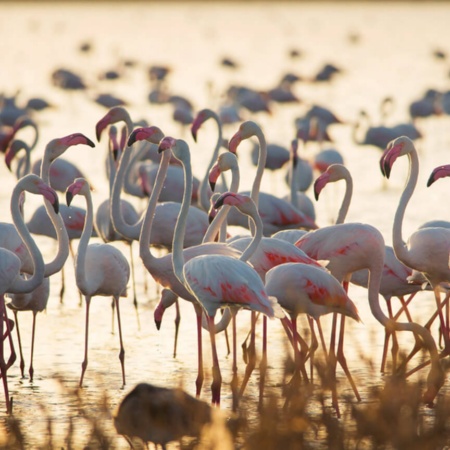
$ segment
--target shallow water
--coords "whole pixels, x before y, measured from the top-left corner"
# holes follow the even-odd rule
[[[327,106],[348,124],[332,127],[332,136],[354,179],[354,196],[347,221],[364,221],[377,227],[390,245],[393,217],[406,175],[406,161],[399,161],[385,186],[378,167],[380,152],[374,148],[359,148],[351,140],[351,124],[363,108],[378,122],[380,100],[388,95],[396,99],[391,122],[407,121],[407,106],[428,88],[449,89],[449,61],[433,58],[433,49],[448,50],[450,5],[443,3],[409,4],[375,3],[249,3],[179,3],[127,3],[0,4],[0,45],[2,57],[2,91],[9,96],[19,91],[18,104],[33,96],[43,96],[56,107],[35,115],[42,131],[35,158],[50,139],[80,131],[95,140],[95,124],[107,111],[91,101],[97,93],[110,92],[127,100],[132,119],[144,118],[163,129],[166,134],[185,138],[191,146],[195,175],[201,177],[215,139],[215,126],[204,125],[196,145],[188,133],[171,120],[171,109],[148,104],[147,97],[150,88],[146,71],[151,64],[168,64],[172,69],[170,84],[171,92],[189,97],[197,109],[219,106],[227,86],[234,83],[269,89],[288,71],[309,78],[328,61],[344,69],[332,83],[316,84],[302,81],[294,89],[303,102],[294,106],[274,105],[273,115],[255,114],[244,117],[261,123],[268,141],[288,145],[294,134],[294,120],[313,103]],[[174,309],[167,311],[161,330],[157,332],[152,315],[157,299],[156,287],[142,266],[135,250],[140,329],[130,297],[122,300],[121,309],[126,355],[127,387],[122,391],[117,334],[111,335],[111,311],[109,298],[94,298],[91,309],[89,364],[81,396],[88,410],[96,411],[101,394],[106,391],[111,409],[116,406],[128,388],[141,381],[172,386],[182,381],[188,392],[193,393],[196,370],[196,342],[193,308],[182,302],[180,336],[177,358],[172,358]],[[74,280],[72,262],[67,262],[66,297],[62,305],[58,299],[60,278],[56,275],[46,313],[38,315],[34,383],[21,379],[18,363],[7,373],[16,415],[22,419],[27,434],[35,445],[46,432],[46,410],[54,419],[54,431],[61,440],[70,416],[82,431],[85,424],[67,390],[77,387],[83,353],[84,305],[80,306]],[[421,165],[418,186],[405,218],[405,237],[430,218],[448,219],[448,188],[445,179],[426,189],[426,180],[434,166],[450,163],[450,118],[445,116],[419,121],[424,137],[418,145]],[[350,297],[357,303],[363,323],[348,323],[347,357],[363,397],[369,386],[382,382],[376,369],[371,372],[361,355],[374,360],[377,368],[381,357],[383,332],[368,309],[366,291],[351,285]],[[98,204],[106,197],[108,187],[104,173],[105,141],[92,148],[78,146],[63,155],[81,167],[95,187],[93,203]],[[280,324],[270,321],[269,384],[275,388],[281,379],[285,353],[284,336]],[[90,86],[86,92],[64,92],[51,85],[50,73],[60,66],[79,72]],[[343,194],[343,186],[325,189],[316,205],[317,223],[322,226],[332,223]],[[0,164],[0,220],[9,221],[8,204],[15,178]],[[411,312],[419,322],[433,311],[434,299],[430,293],[420,293]],[[99,73],[118,66],[126,58],[137,62],[136,66],[123,69],[123,77],[115,82],[98,80]],[[263,179],[263,188],[284,196],[287,192],[282,172]],[[19,315],[27,365],[30,351],[31,313]],[[241,178],[243,190],[250,187],[254,171],[243,147],[240,162],[248,175]],[[218,337],[224,381],[230,380],[231,359],[226,357],[225,339]],[[220,60],[228,55],[241,65],[235,72],[220,66]],[[245,339],[249,315],[241,313],[239,340]],[[52,255],[53,241],[37,238],[46,255]],[[249,383],[248,394],[257,398],[257,372]],[[223,386],[223,410],[231,407],[228,385]],[[204,340],[206,368],[210,366],[208,336]],[[92,43],[92,52],[81,53],[79,47],[84,42]],[[26,205],[27,215],[38,204],[30,198]],[[290,49],[301,50],[301,58],[289,58]],[[209,400],[209,381],[207,377],[202,398]],[[345,378],[340,385],[343,393],[352,392]],[[237,130],[237,124],[224,130],[228,138]],[[317,148],[311,147],[302,157],[311,157]],[[114,437],[109,418],[104,423]],[[118,448],[127,447],[123,440],[117,440]],[[128,256],[128,248],[114,243]]]

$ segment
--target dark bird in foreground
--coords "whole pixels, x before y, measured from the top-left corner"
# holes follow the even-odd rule
[[[140,383],[124,397],[114,416],[114,425],[118,433],[124,436],[133,449],[132,438],[139,438],[146,444],[150,442],[161,445],[164,450],[168,442],[178,440],[185,436],[194,437],[199,437],[204,426],[212,421],[212,410],[208,404],[191,396],[179,388],[167,388],[155,386],[147,383]]]

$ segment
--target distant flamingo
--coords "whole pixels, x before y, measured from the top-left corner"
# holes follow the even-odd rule
[[[80,381],[79,385],[82,387],[84,376],[88,363],[88,345],[90,300],[94,295],[113,296],[117,312],[120,346],[119,359],[121,363],[123,385],[126,385],[124,359],[125,353],[123,343],[119,304],[119,298],[125,296],[130,275],[130,267],[127,260],[119,250],[108,244],[89,244],[93,226],[93,208],[89,185],[85,179],[77,179],[68,187],[66,195],[68,207],[75,195],[82,195],[86,198],[87,208],[86,220],[78,248],[76,260],[76,279],[78,288],[85,297],[86,303],[85,348]]]
[[[252,186],[251,195],[257,206],[264,225],[264,235],[268,236],[282,229],[300,228],[302,227],[310,229],[317,228],[317,225],[309,218],[286,201],[267,193],[260,193],[260,187],[265,165],[266,157],[266,141],[263,133],[261,129],[255,122],[248,121],[241,124],[238,130],[231,139],[229,143],[229,148],[232,153],[236,153],[238,147],[241,142],[254,136],[258,137],[260,152],[256,175]],[[231,213],[228,217],[229,224],[238,225],[246,227],[248,220],[242,220],[243,216],[234,217],[235,215]],[[246,192],[241,193],[246,194]]]
[[[185,196],[177,225],[175,230],[173,248],[173,266],[175,274],[180,281],[195,297],[200,303],[206,312],[209,324],[213,359],[212,404],[220,404],[221,377],[217,352],[215,344],[214,319],[217,309],[228,305],[235,308],[246,308],[262,312],[270,317],[274,317],[274,301],[270,301],[265,292],[262,281],[256,272],[245,262],[258,245],[258,241],[261,237],[261,230],[259,229],[258,237],[254,237],[252,243],[238,259],[226,255],[210,254],[203,254],[185,261],[182,245],[182,240],[185,230],[185,218],[187,213],[186,200],[190,198],[191,182],[191,174],[189,149],[184,140],[174,140],[169,143],[174,155],[183,163],[186,178]],[[259,219],[254,203],[237,194],[227,193],[220,198],[222,202],[238,203],[248,205],[252,218]]]
[[[450,251],[450,230],[446,228],[420,228],[411,235],[407,243],[403,242],[402,227],[406,207],[414,191],[417,181],[419,170],[419,160],[413,141],[406,136],[402,136],[390,142],[380,161],[381,170],[385,177],[389,178],[393,164],[399,156],[407,156],[410,170],[405,187],[400,199],[394,220],[393,229],[393,248],[398,259],[408,266],[417,271],[422,272],[430,283],[434,291],[436,301],[436,305],[445,344],[444,354],[449,354],[450,346],[449,331],[443,316],[441,305],[439,283],[450,281],[449,255]]]
[[[15,138],[19,130],[23,129],[27,127],[31,127],[34,132],[34,137],[32,142],[29,146],[30,149],[33,149],[37,144],[39,137],[39,131],[36,122],[29,117],[25,116],[22,116],[17,118],[14,123],[11,127],[4,127],[0,132],[0,151],[4,153],[7,151],[9,145]]]
[[[34,269],[32,275],[26,278],[21,277],[20,273],[21,267],[21,261],[15,253],[5,248],[0,248],[0,306],[1,310],[0,327],[0,336],[4,336],[3,329],[3,325],[6,324],[6,331],[9,337],[11,348],[13,352],[10,362],[6,363],[4,356],[4,339],[0,339],[0,367],[5,395],[5,399],[7,412],[11,412],[11,406],[8,392],[7,377],[7,370],[13,362],[15,358],[11,336],[10,322],[7,317],[4,299],[5,293],[13,293],[17,294],[29,292],[35,289],[42,283],[45,273],[45,268],[43,259],[41,253],[26,227],[20,209],[20,197],[22,192],[26,191],[32,193],[41,195],[48,200],[57,213],[58,209],[58,198],[56,193],[37,176],[32,174],[26,176],[19,180],[14,189],[11,198],[11,213],[13,222],[31,257]]]

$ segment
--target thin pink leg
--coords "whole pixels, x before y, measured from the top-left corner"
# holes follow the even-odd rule
[[[86,307],[85,328],[85,342],[84,355],[84,359],[82,363],[82,370],[79,385],[81,388],[83,384],[84,375],[88,364],[88,346],[89,324],[89,313],[91,297],[87,295],[85,299],[86,303]]]
[[[119,335],[120,347],[119,358],[121,365],[122,372],[123,386],[127,385],[126,384],[125,369],[124,357],[125,359],[125,352],[123,342],[121,323],[120,311],[119,306],[119,297],[115,297],[114,299],[115,301],[117,312]]]
[[[204,379],[203,361],[202,344],[202,318],[203,310],[199,305],[194,305],[196,315],[197,329],[197,335],[198,357],[198,373],[196,381],[196,397],[200,397],[202,387]]]
[[[25,379],[24,373],[25,363],[23,354],[20,330],[18,319],[18,312],[14,309],[14,313],[16,325],[16,331],[18,342],[19,347],[20,363],[21,377]]]
[[[31,351],[30,362],[29,373],[30,381],[33,381],[34,370],[33,366],[34,350],[35,339],[36,321],[37,312],[33,311],[32,333]]]
[[[218,356],[216,347],[215,336],[215,330],[214,317],[208,315],[208,325],[211,343],[211,347],[213,363],[212,372],[213,370],[213,379],[211,387],[212,397],[212,404],[220,407],[220,403],[221,389],[222,379],[219,364]]]

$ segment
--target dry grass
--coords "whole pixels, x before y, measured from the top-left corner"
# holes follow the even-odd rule
[[[212,425],[205,429],[201,440],[185,439],[169,448],[212,450],[240,449],[245,450],[262,450],[266,449],[301,450],[331,449],[336,450],[359,449],[404,449],[412,450],[445,449],[450,443],[450,395],[444,392],[439,395],[433,408],[428,408],[422,404],[423,381],[412,382],[400,376],[386,377],[383,385],[370,388],[360,404],[352,398],[344,396],[340,398],[342,418],[338,420],[331,407],[326,406],[329,402],[329,390],[301,383],[286,383],[285,390],[273,385],[267,393],[259,412],[255,413],[254,399],[243,398],[236,415],[225,417],[226,411],[220,411]],[[42,444],[36,448],[49,450],[58,449],[117,449],[117,442],[104,427],[105,420],[111,420],[110,402],[104,394],[99,400],[94,412],[83,403],[82,391],[75,390],[69,393],[78,406],[78,413],[85,421],[90,435],[83,437],[83,444],[78,443],[80,434],[72,422],[67,424],[64,448],[54,443],[54,421],[47,415],[47,433],[42,438]],[[6,419],[4,426],[5,431],[0,449],[30,449],[28,436],[22,426],[20,418],[13,415]],[[290,363],[286,363],[286,377],[288,380]],[[141,443],[136,443],[136,448],[145,448]],[[323,379],[319,382],[324,386],[328,381]],[[45,406],[38,414],[45,414]]]

